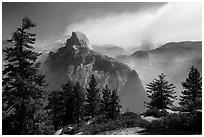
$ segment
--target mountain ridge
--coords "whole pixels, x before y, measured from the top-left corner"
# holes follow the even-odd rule
[[[88,40],[85,36],[80,34],[81,38],[80,41],[75,33],[72,33],[72,35],[66,42],[65,46],[60,48],[55,52],[50,52],[44,63],[41,71],[45,76],[45,80],[49,83],[48,90],[61,90],[61,85],[65,83],[69,79],[74,82],[79,81],[82,86],[86,87],[89,79],[92,74],[94,74],[98,83],[99,88],[102,90],[107,83],[112,90],[118,86],[118,91],[120,94],[122,88],[128,81],[128,76],[134,71],[128,65],[118,62],[113,58],[94,52],[89,46]],[[134,72],[136,73],[133,83],[135,82],[139,85],[142,86],[141,82],[137,73],[138,72]],[[140,92],[144,95],[146,94],[144,89],[140,88],[140,90],[133,89],[127,94],[136,92]],[[126,110],[129,106],[125,106],[123,103],[121,104],[127,108],[122,107],[122,110]],[[134,111],[138,108],[131,109],[128,111]],[[137,104],[138,102],[133,99],[133,102]],[[118,94],[122,99],[122,95]],[[129,103],[129,100],[124,101]],[[130,94],[126,96],[131,96]]]

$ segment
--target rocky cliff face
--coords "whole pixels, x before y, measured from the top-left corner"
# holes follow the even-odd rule
[[[73,32],[71,37],[67,40],[65,46],[60,48],[55,52],[50,52],[43,65],[42,71],[45,75],[45,80],[49,83],[48,90],[61,90],[61,85],[65,83],[69,79],[73,81],[78,81],[86,88],[88,81],[92,74],[94,74],[101,90],[107,83],[111,89],[116,88],[118,84],[119,93],[120,97],[127,96],[124,100],[123,98],[122,106],[124,106],[125,100],[129,101],[128,96],[132,97],[131,100],[133,106],[138,103],[138,100],[135,100],[135,98],[141,98],[140,95],[141,94],[145,95],[145,90],[140,86],[142,86],[138,75],[133,75],[134,79],[135,80],[129,80],[129,77],[132,73],[132,69],[126,65],[118,62],[114,59],[104,55],[94,52],[89,44],[88,40],[84,34],[79,32]],[[138,110],[136,108],[132,109],[132,107],[127,110],[132,111]],[[139,85],[137,86],[132,86],[135,88],[130,88],[128,87],[132,85]],[[126,92],[126,87],[128,88],[128,92]],[[126,107],[128,108],[129,103]],[[145,101],[143,99],[142,103]],[[126,110],[125,108],[121,110]],[[138,74],[135,71],[133,72]],[[132,94],[133,93],[138,93],[136,94]],[[132,83],[128,82],[132,81]]]

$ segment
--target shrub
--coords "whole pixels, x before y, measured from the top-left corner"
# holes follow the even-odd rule
[[[168,112],[164,109],[160,110],[156,108],[151,108],[153,109],[148,109],[144,115],[145,116],[152,116],[158,118],[162,117],[163,116],[167,116],[168,114]]]
[[[100,116],[96,117],[94,122],[88,125],[83,129],[83,133],[86,134],[97,134],[101,132],[113,130],[125,128],[135,127],[138,126],[142,127],[146,127],[149,123],[148,121],[144,120],[137,114],[130,112],[126,112],[126,113],[119,115],[117,119],[115,120],[109,120],[102,117],[104,116]]]
[[[133,127],[139,126],[142,127],[147,126],[145,125],[149,122],[141,118],[141,116],[137,114],[131,112],[127,112],[123,114],[122,114],[120,118],[117,120],[120,120],[121,126],[124,127],[128,128]]]
[[[163,118],[159,120],[154,120],[145,128],[152,129],[179,129],[183,126],[180,124],[182,124],[180,116],[177,114],[169,114],[169,115],[165,117],[161,117]]]
[[[174,114],[170,114],[166,116],[159,120],[154,120],[148,125],[146,125],[146,128],[149,129],[169,129],[182,130],[191,131],[195,131],[199,133],[203,132],[202,131],[202,113],[200,112],[195,112],[195,111],[191,113],[184,113]]]
[[[120,117],[118,119],[122,121],[128,121],[137,120],[141,119],[141,116],[135,113],[131,112],[127,112],[125,113],[120,115]]]
[[[107,123],[97,123],[96,125],[96,123],[88,125],[87,124],[83,130],[83,134],[90,135],[98,134],[98,133],[106,131],[114,130],[119,128],[117,124],[113,121],[111,121]]]
[[[155,108],[151,108],[153,109],[148,109],[145,114],[145,116],[153,116],[157,118],[160,117],[159,113],[159,109]]]
[[[160,117],[164,116],[168,116],[170,114],[166,111],[168,110],[163,109],[162,110],[161,109],[159,113]]]
[[[182,121],[179,114],[169,114],[169,115],[163,118],[163,122],[164,128],[173,129],[182,129]]]
[[[202,112],[198,112],[194,111],[190,113],[182,113],[181,116],[183,125],[183,129],[187,130],[198,131],[202,131]]]
[[[155,129],[166,128],[166,126],[164,124],[163,120],[152,120],[154,121],[150,122],[150,124],[145,127],[148,129]]]
[[[104,115],[97,115],[97,117],[96,115],[93,123],[95,124],[102,123],[106,123],[110,121],[105,117],[107,116]]]

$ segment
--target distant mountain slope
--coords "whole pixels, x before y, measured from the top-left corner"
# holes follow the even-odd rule
[[[104,55],[94,52],[89,44],[88,40],[84,34],[79,32],[73,32],[71,37],[67,40],[65,46],[60,48],[55,52],[50,52],[44,63],[41,71],[45,76],[45,80],[49,83],[48,90],[54,91],[55,90],[61,90],[61,85],[65,83],[68,78],[74,81],[78,80],[82,85],[86,87],[89,79],[92,74],[94,74],[101,90],[107,83],[111,89],[116,88],[117,84],[118,86],[119,94],[120,98],[123,98],[122,105],[123,106],[122,110],[127,110],[135,112],[138,112],[145,107],[134,105],[137,104],[143,104],[144,100],[144,95],[146,94],[143,88],[139,78],[136,72],[131,69],[126,65],[118,62],[114,59]],[[140,98],[142,100],[137,100],[136,98]],[[134,78],[129,78],[130,76]],[[131,75],[133,73],[135,75]],[[130,103],[126,102],[132,102]]]
[[[164,73],[167,75],[167,79],[171,82],[176,85],[176,89],[178,97],[181,93],[180,92],[182,88],[181,86],[181,82],[184,81],[187,76],[191,66],[193,65],[198,68],[201,73],[202,73],[202,42],[198,41],[198,42],[185,41],[183,42],[174,42],[168,43],[162,46],[157,48],[157,49],[145,51],[137,51],[129,56],[120,56],[116,57],[116,60],[122,63],[128,64],[130,66],[137,71],[142,81],[144,86],[155,78],[157,78],[159,74]]]
[[[127,54],[123,48],[113,45],[92,45],[93,50],[96,52],[100,53],[104,55],[106,55],[110,57],[114,57],[113,58],[119,55],[123,54]]]

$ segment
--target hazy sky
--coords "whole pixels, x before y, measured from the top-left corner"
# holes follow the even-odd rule
[[[37,25],[36,29],[34,30],[37,34],[37,40],[40,41],[53,39],[65,35],[70,35],[71,31],[80,31],[86,34],[89,39],[91,44],[96,44],[100,45],[107,44],[114,44],[126,48],[147,48],[149,44],[158,45],[156,44],[165,43],[171,41],[194,40],[201,40],[202,30],[202,3],[137,3],[92,3],[88,3],[3,3],[2,11],[2,27],[3,39],[9,38],[14,31],[21,23],[22,18],[25,16],[29,16]],[[145,43],[147,47],[143,47]]]

